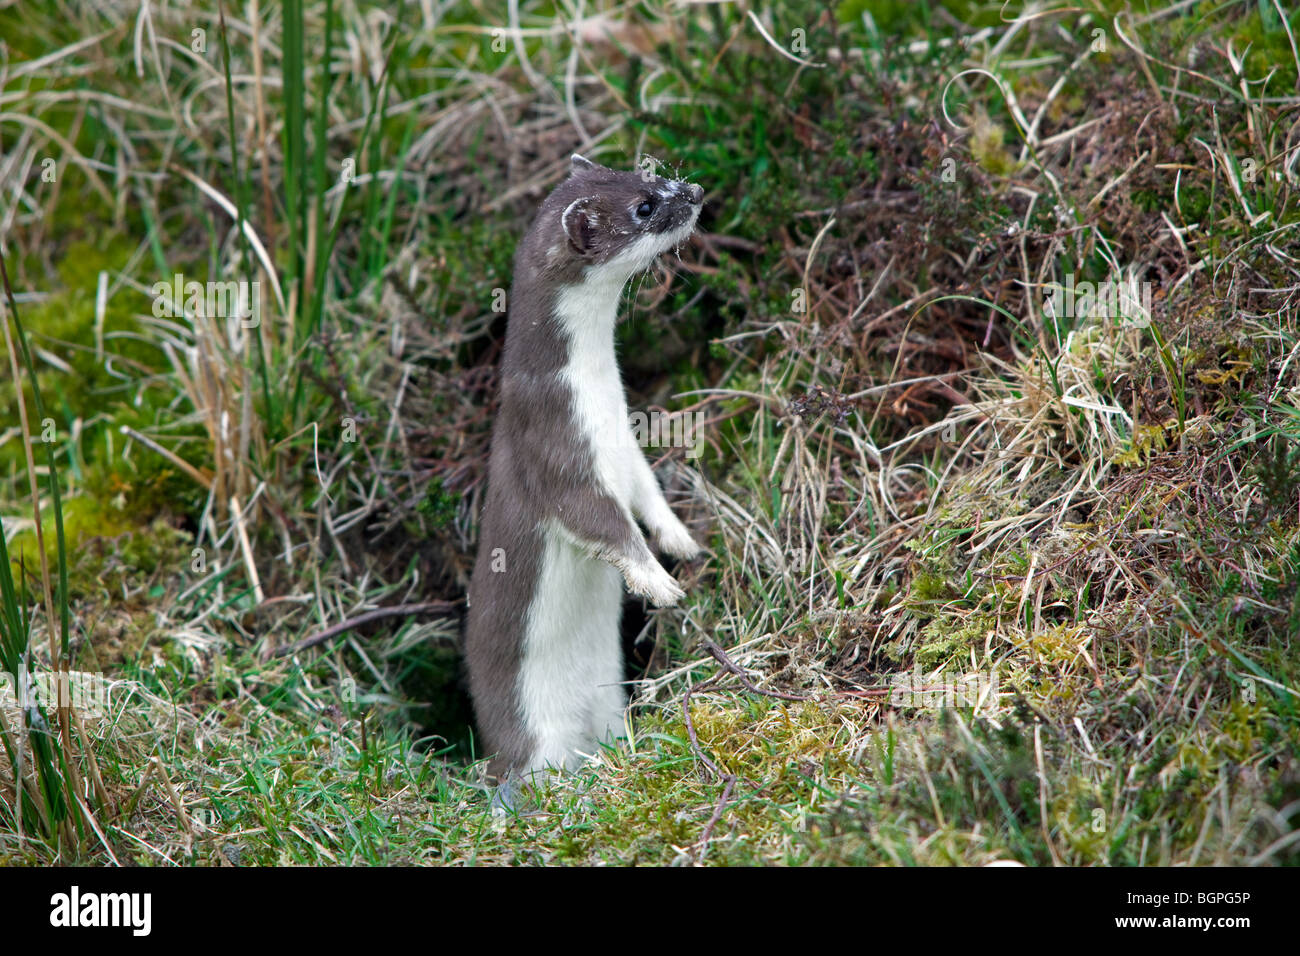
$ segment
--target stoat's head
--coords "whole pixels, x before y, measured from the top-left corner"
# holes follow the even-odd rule
[[[592,278],[594,272],[619,282],[649,267],[658,255],[681,244],[691,235],[703,205],[704,190],[698,185],[641,172],[614,171],[574,154],[571,175],[545,201],[528,238],[534,253],[542,253],[534,265],[565,280]]]

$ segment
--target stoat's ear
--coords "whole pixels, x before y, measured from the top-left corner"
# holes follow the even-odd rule
[[[581,255],[588,255],[595,247],[597,217],[595,209],[595,198],[585,197],[572,201],[562,214],[562,225],[569,242],[573,249]]]
[[[573,153],[571,159],[571,169],[572,173],[577,173],[599,169],[599,166],[577,153]]]

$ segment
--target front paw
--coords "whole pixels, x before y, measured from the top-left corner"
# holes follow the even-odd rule
[[[675,519],[672,523],[658,529],[654,533],[655,541],[663,552],[675,558],[686,560],[693,558],[700,553],[702,549],[684,525]]]
[[[675,604],[685,596],[685,592],[674,578],[654,560],[647,564],[631,567],[624,571],[624,578],[630,591],[648,599],[658,608]]]

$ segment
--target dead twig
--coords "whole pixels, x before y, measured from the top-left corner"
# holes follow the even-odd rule
[[[690,712],[690,699],[693,694],[704,690],[716,683],[716,674],[700,684],[689,686],[683,694],[682,709],[685,723],[693,754],[708,770],[723,782],[724,788],[711,817],[696,844],[698,851],[696,862],[702,863],[710,838],[730,799],[738,778],[735,774],[723,773],[720,767],[709,757],[705,754],[699,743]],[[725,657],[716,646],[712,645],[723,662],[723,666],[738,671]]]
[[[765,696],[783,700],[802,702],[814,699],[808,695],[795,695],[761,689],[752,683],[743,669],[734,663],[716,643],[706,639],[702,642],[706,650],[718,661],[726,671],[738,677],[744,687],[754,693]]]
[[[272,656],[279,657],[287,656],[322,643],[339,634],[371,622],[391,617],[405,617],[457,609],[461,602],[440,601],[398,605],[375,609],[341,622],[294,643],[277,649]]]

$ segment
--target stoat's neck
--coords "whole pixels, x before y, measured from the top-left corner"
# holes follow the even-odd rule
[[[579,283],[567,284],[561,287],[556,298],[555,314],[568,339],[571,363],[580,367],[598,361],[614,362],[614,332],[626,277],[602,275],[598,272]]]
[[[616,357],[614,335],[623,282],[593,281],[563,286],[556,300],[556,318],[567,340],[567,352],[560,377],[569,387],[572,413],[580,431],[593,451],[595,468],[602,486],[617,494],[623,494],[617,457],[610,458],[610,451],[620,449],[627,431],[627,404]]]

